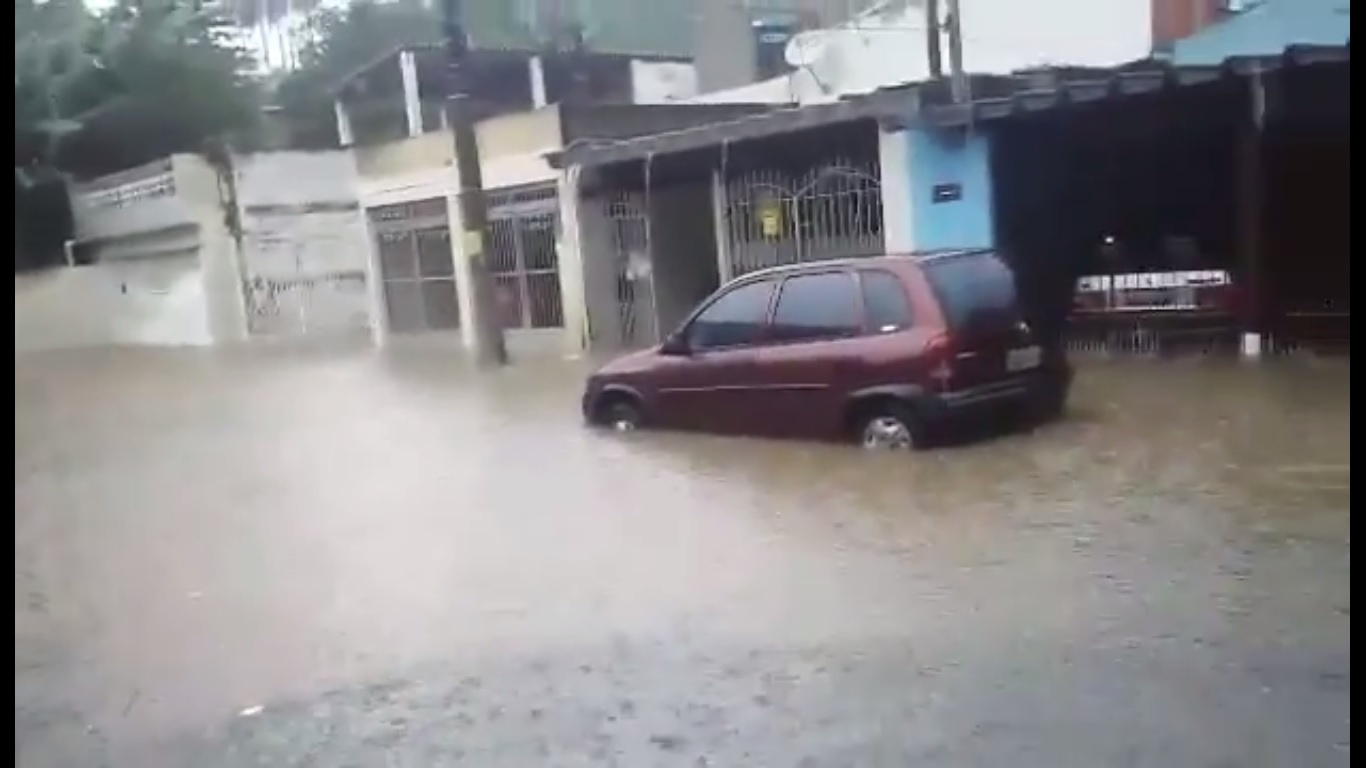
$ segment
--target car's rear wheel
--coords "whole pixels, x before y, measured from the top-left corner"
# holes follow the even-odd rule
[[[1069,388],[1065,379],[1059,376],[1049,380],[1035,395],[1030,403],[1030,416],[1032,421],[1037,424],[1041,424],[1057,420],[1064,416],[1069,392]]]
[[[632,432],[644,425],[644,414],[638,402],[631,397],[623,395],[613,395],[606,398],[599,406],[597,422],[602,426],[618,432]]]
[[[1034,404],[1032,415],[1035,423],[1046,423],[1060,419],[1064,414],[1066,407],[1066,394],[1058,391],[1047,391],[1038,398]]]
[[[924,428],[910,407],[902,403],[891,401],[885,401],[870,405],[860,410],[859,417],[855,419],[855,437],[861,447],[871,451],[904,451],[923,447],[925,443]]]

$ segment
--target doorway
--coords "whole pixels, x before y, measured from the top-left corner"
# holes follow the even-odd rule
[[[461,323],[445,198],[433,199],[370,209],[369,214],[376,239],[386,315],[390,333],[409,334],[458,330]]]

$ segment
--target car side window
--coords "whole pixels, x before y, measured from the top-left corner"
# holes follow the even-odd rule
[[[851,274],[839,272],[791,276],[782,284],[772,322],[771,333],[775,341],[798,341],[839,338],[857,335],[862,332],[862,326],[856,284]]]
[[[859,273],[865,315],[870,329],[874,332],[883,333],[910,328],[914,323],[912,310],[905,286],[900,278],[893,273],[883,270],[864,270]]]
[[[775,282],[770,280],[743,285],[724,294],[713,302],[694,319],[687,331],[688,345],[695,350],[705,350],[741,346],[755,342],[763,331]]]

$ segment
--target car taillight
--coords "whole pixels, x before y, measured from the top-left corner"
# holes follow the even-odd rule
[[[946,332],[934,336],[926,343],[925,352],[925,358],[928,364],[928,373],[930,378],[940,390],[948,390],[954,373],[953,364],[956,354],[956,349],[952,338]]]

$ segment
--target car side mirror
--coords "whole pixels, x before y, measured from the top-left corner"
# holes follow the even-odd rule
[[[660,353],[665,355],[676,356],[686,356],[690,354],[690,347],[685,333],[680,330],[669,335],[660,346]]]

